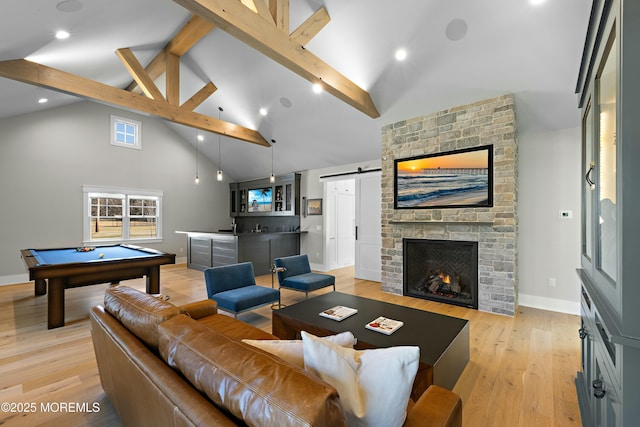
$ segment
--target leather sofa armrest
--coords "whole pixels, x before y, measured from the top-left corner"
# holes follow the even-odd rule
[[[403,427],[462,427],[462,403],[460,397],[452,392],[436,385],[433,385],[428,388],[411,408]]]
[[[209,299],[190,303],[177,307],[181,310],[189,315],[193,319],[200,319],[217,313],[217,303],[213,300],[207,300]]]

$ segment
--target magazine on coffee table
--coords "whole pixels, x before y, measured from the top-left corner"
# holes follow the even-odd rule
[[[333,320],[340,321],[357,313],[359,311],[356,309],[339,305],[323,311],[319,313],[320,316],[328,318]]]
[[[394,332],[398,329],[403,326],[403,321],[394,320],[381,316],[368,323],[364,326],[368,329],[388,335],[392,334]]]

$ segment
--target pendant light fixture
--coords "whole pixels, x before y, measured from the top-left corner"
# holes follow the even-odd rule
[[[269,180],[270,180],[270,183],[275,183],[274,166],[274,144],[277,142],[273,139],[271,139],[271,153],[272,161],[271,168],[271,172]]]
[[[219,154],[218,158],[219,162],[219,165],[217,173],[217,181],[221,182],[222,180],[223,182],[223,172],[221,166],[221,136],[219,132],[218,136]],[[219,121],[221,118],[221,112],[223,111],[223,107],[218,107],[219,111]]]
[[[196,166],[195,181],[194,179],[195,184],[199,184],[199,142],[201,138],[198,131],[196,129],[196,144],[195,142],[196,148]]]

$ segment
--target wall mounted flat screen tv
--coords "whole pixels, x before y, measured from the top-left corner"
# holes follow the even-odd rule
[[[394,166],[394,209],[423,209],[446,208],[481,207],[493,207],[493,145],[465,149],[431,154],[402,159],[396,159]]]
[[[272,187],[267,187],[265,188],[252,189],[248,190],[248,212],[271,212],[272,208]]]

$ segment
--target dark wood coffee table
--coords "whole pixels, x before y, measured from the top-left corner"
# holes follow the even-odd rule
[[[461,319],[374,300],[337,292],[331,292],[273,311],[272,334],[282,339],[300,339],[300,331],[304,330],[319,337],[347,331],[351,331],[358,340],[357,349],[389,347],[403,345],[415,345],[420,347],[420,365],[413,388],[412,398],[417,399],[432,383],[451,390],[470,359],[469,321]],[[389,336],[366,329],[365,325],[379,316],[383,316],[404,322],[402,327]],[[318,315],[319,313],[336,305],[342,305],[358,309],[358,313],[339,322]]]

